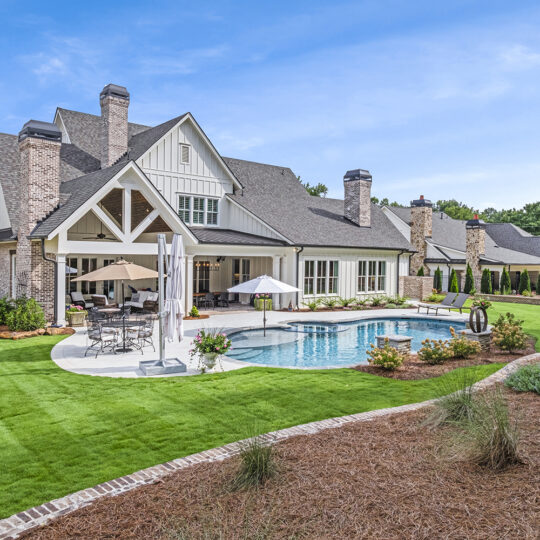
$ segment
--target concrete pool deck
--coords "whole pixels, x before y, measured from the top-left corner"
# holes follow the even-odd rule
[[[143,354],[137,350],[122,354],[107,353],[96,356],[90,351],[86,358],[84,355],[88,345],[87,328],[78,328],[75,334],[58,343],[52,350],[51,355],[52,359],[60,368],[77,374],[121,378],[146,378],[138,367],[141,360],[155,360],[159,358],[158,352],[154,352],[151,347],[146,347]],[[185,336],[182,342],[166,343],[166,358],[178,358],[187,365],[187,372],[167,376],[186,376],[199,374],[197,358],[191,359],[189,353],[191,344],[199,329],[219,329],[227,333],[241,330],[262,328],[262,312],[251,311],[216,314],[207,319],[184,321]],[[279,326],[291,322],[315,321],[326,322],[340,322],[381,318],[415,318],[463,322],[468,319],[468,314],[451,313],[435,315],[418,314],[415,309],[379,309],[381,310],[317,312],[291,312],[275,311],[267,312],[267,326]],[[239,369],[253,364],[224,357],[221,362],[224,371]],[[158,343],[157,322],[153,341],[157,347]]]

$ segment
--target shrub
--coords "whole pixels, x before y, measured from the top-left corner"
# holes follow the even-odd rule
[[[501,294],[507,295],[512,293],[510,276],[505,266],[504,268],[503,266],[503,270],[500,283],[500,288]]]
[[[452,354],[447,340],[435,340],[425,339],[422,343],[422,347],[418,352],[418,358],[422,361],[432,365],[440,364],[451,358]]]
[[[319,299],[315,299],[307,302],[302,302],[303,305],[307,307],[310,311],[316,311],[318,308],[320,304],[320,300]]]
[[[540,273],[539,271],[536,285],[536,294],[539,295],[540,295]]]
[[[454,268],[452,268],[450,276],[450,279],[449,292],[452,292],[459,293],[459,286],[458,281],[457,274]]]
[[[440,303],[444,298],[444,295],[437,294],[436,292],[433,292],[431,295],[424,299],[424,301],[436,303]]]
[[[5,325],[7,321],[7,315],[14,309],[14,305],[12,300],[6,297],[2,297],[4,298],[0,298],[0,325]]]
[[[481,293],[486,294],[491,294],[492,292],[492,286],[491,273],[489,269],[485,268],[482,273],[481,284]]]
[[[515,316],[511,313],[506,313],[506,315],[500,315],[499,317],[493,326],[493,341],[498,348],[511,352],[523,349],[526,344],[526,335],[523,331],[522,326],[523,321],[515,318]]]
[[[417,276],[424,276],[424,268],[423,266],[419,268],[417,272]]]
[[[356,299],[354,298],[344,298],[340,297],[338,301],[341,306],[344,307],[348,307],[356,302]]]
[[[200,314],[198,308],[195,306],[193,306],[190,311],[189,314],[190,317],[196,318],[200,316]]]
[[[517,422],[510,417],[508,407],[500,388],[496,388],[485,393],[475,399],[471,417],[459,425],[463,430],[453,432],[452,437],[453,446],[452,450],[455,458],[461,460],[465,459],[478,465],[494,470],[501,470],[513,464],[521,463],[519,452],[519,445],[520,437]]]
[[[505,385],[517,391],[524,392],[534,392],[540,395],[540,363],[524,366],[513,373],[505,380]]]
[[[475,287],[473,274],[472,269],[468,263],[467,262],[466,273],[464,288],[464,293],[471,294],[472,289],[476,288]]]
[[[338,303],[338,298],[334,297],[326,297],[321,300],[321,303],[326,307],[332,309],[336,308],[335,307]]]
[[[522,273],[521,271],[518,290],[521,295],[525,291],[531,292],[531,287],[530,278],[527,269],[524,269]]]
[[[385,296],[381,297],[382,301],[386,304],[395,304],[396,306],[400,306],[405,304],[407,300],[407,297],[402,297],[398,295],[394,296]]]
[[[527,290],[525,290],[521,293],[522,295],[522,296],[526,297],[530,297],[532,296],[532,292]]]
[[[372,344],[371,345],[371,349],[367,351],[368,359],[368,363],[389,371],[393,371],[402,365],[406,357],[395,348],[389,345],[389,339],[385,337],[385,343],[383,347],[379,348]]]
[[[437,268],[434,273],[433,285],[433,289],[439,292],[442,290],[442,272],[439,266]]]
[[[6,323],[10,331],[31,331],[46,327],[46,321],[43,310],[34,298],[21,297],[15,300],[13,309],[6,314]]]
[[[399,307],[395,304],[390,302],[385,305],[385,309],[396,309]]]
[[[274,448],[270,445],[265,445],[261,437],[255,436],[241,443],[240,460],[240,466],[233,483],[234,489],[239,489],[263,485],[266,481],[275,475],[277,471],[274,454]]]
[[[371,305],[374,307],[381,306],[385,304],[385,300],[383,297],[379,297],[375,296],[370,299]]]
[[[472,341],[468,339],[463,335],[458,335],[453,327],[450,327],[452,338],[449,343],[449,347],[451,352],[452,357],[466,359],[473,355],[481,352],[481,348],[480,344],[476,341]]]

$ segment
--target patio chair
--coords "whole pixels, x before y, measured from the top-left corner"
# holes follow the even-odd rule
[[[142,352],[143,346],[152,346],[155,353],[155,347],[153,341],[153,334],[155,318],[151,316],[147,316],[141,319],[144,320],[145,325],[138,328],[138,333],[137,338]]]
[[[88,313],[87,318],[89,322],[94,322],[101,321],[106,319],[106,315],[105,314],[100,312],[97,307],[93,307],[88,310]]]
[[[229,308],[228,294],[226,293],[221,293],[218,298],[217,303],[218,306],[225,307]]]
[[[95,307],[101,308],[105,307],[106,308],[112,308],[117,307],[117,303],[110,303],[106,295],[103,295],[98,294],[94,295],[90,295],[93,303]]]
[[[100,352],[103,353],[107,349],[109,349],[116,354],[115,349],[117,342],[117,334],[116,330],[109,328],[104,328],[99,321],[91,321],[88,330],[88,339],[90,340],[90,344],[87,348],[84,354],[85,358],[90,350],[97,352],[95,355],[96,359]]]
[[[72,304],[80,306],[84,308],[85,309],[89,309],[93,307],[94,307],[94,303],[86,301],[82,293],[77,291],[75,291],[70,293]]]
[[[418,307],[417,312],[419,313],[421,308],[426,308],[428,314],[430,310],[434,310],[437,316],[439,309],[448,309],[450,310],[453,306],[453,304],[457,297],[459,293],[449,292],[446,296],[441,302],[440,304],[435,304],[419,303],[417,307]]]
[[[209,292],[207,293],[206,293],[204,298],[203,305],[205,307],[209,307],[214,308],[215,306],[215,297],[213,293]]]

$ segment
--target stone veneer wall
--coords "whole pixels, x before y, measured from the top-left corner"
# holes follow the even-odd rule
[[[433,288],[433,278],[428,276],[400,276],[399,281],[399,294],[408,298],[422,300],[431,295]]]
[[[347,219],[360,226],[367,227],[371,227],[371,181],[362,179],[354,179],[344,181],[344,214]]]
[[[0,298],[10,295],[10,250],[15,249],[15,244],[0,244]]]
[[[512,303],[523,304],[536,305],[540,305],[540,294],[530,297],[521,296],[517,295],[494,295],[482,294],[481,296],[486,298],[492,301],[499,302]]]
[[[466,261],[471,267],[474,279],[475,289],[480,292],[481,287],[482,267],[481,269],[480,259],[485,253],[485,240],[486,232],[484,227],[480,226],[466,227]]]
[[[107,95],[100,98],[103,126],[102,124],[101,145],[102,151],[101,160],[102,168],[108,167],[116,162],[128,149],[128,116],[129,98],[125,98]]]
[[[423,266],[425,275],[429,275],[430,269],[424,263],[426,256],[427,248],[426,239],[432,236],[432,206],[411,206],[411,227],[410,231],[411,239],[411,243],[417,252],[412,254],[410,261],[410,271],[411,275],[416,275],[419,269]]]

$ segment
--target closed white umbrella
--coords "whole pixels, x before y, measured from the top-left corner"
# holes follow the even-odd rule
[[[182,276],[182,263],[184,255],[183,241],[181,235],[174,234],[172,241],[167,277],[166,292],[164,311],[165,312],[164,319],[166,337],[172,342],[177,335],[180,342],[183,338],[183,320],[184,312],[182,306],[183,287]]]
[[[263,275],[249,281],[241,283],[233,287],[228,289],[228,292],[235,293],[260,294],[283,294],[297,292],[299,289],[290,285],[275,279],[267,275]],[[263,305],[264,309],[263,318],[264,335],[266,335],[266,302],[263,300]]]

